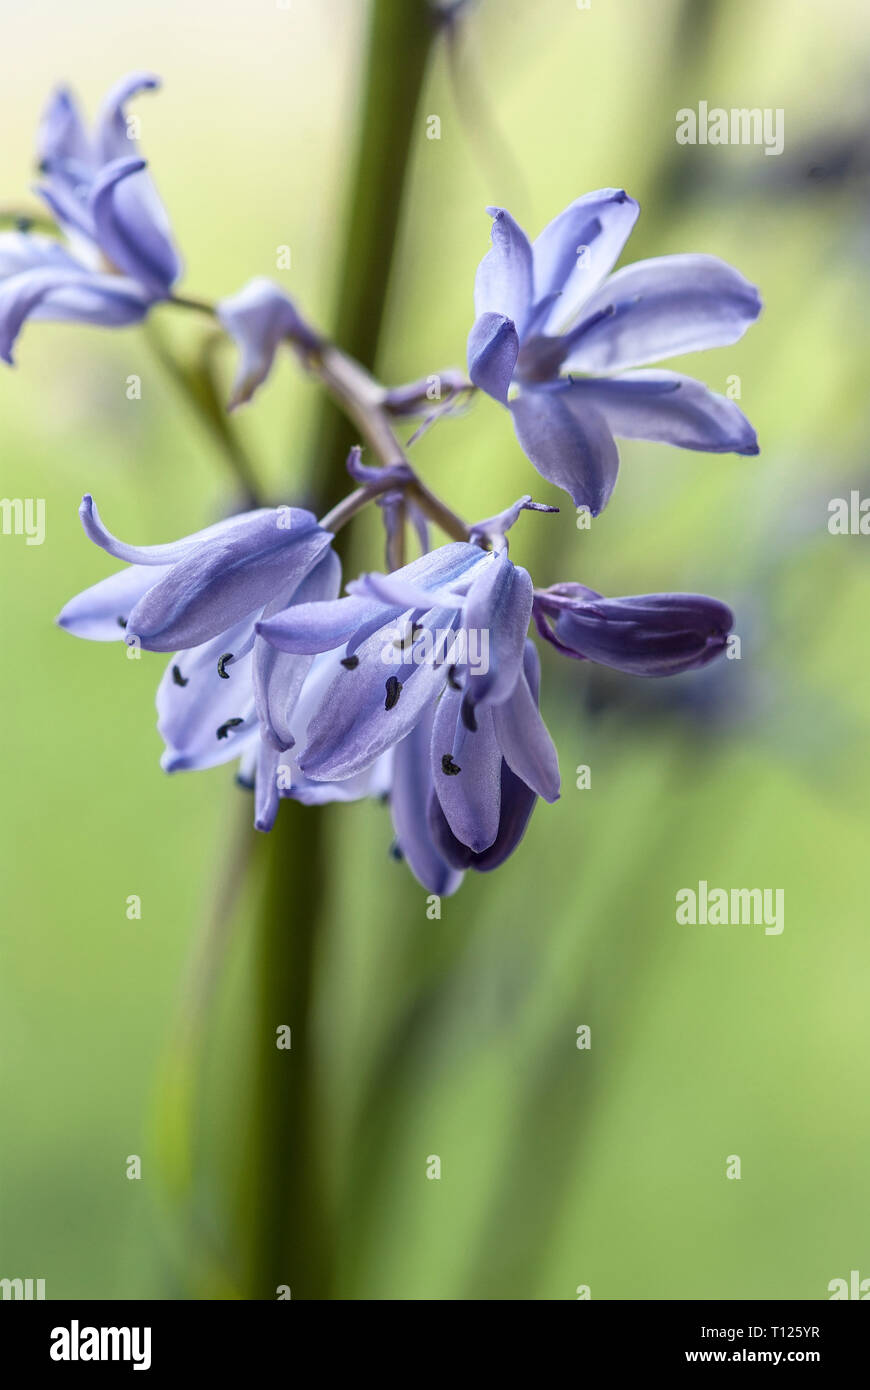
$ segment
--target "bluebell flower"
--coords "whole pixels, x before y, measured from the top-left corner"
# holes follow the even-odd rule
[[[488,553],[474,544],[455,541],[389,574],[368,573],[348,586],[348,596],[327,602],[294,605],[256,624],[258,634],[288,655],[341,650],[339,666],[312,720],[297,760],[300,771],[311,780],[339,781],[358,775],[389,749],[394,749],[392,807],[399,846],[420,880],[437,892],[453,891],[455,873],[466,867],[493,868],[519,844],[537,795],[554,802],[560,792],[557,755],[538,711],[536,657],[526,637],[532,610],[532,582],[526,571],[511,562],[505,545]]]
[[[507,211],[493,207],[492,246],[478,268],[475,285],[475,322],[467,343],[471,381],[510,409],[519,444],[540,474],[569,493],[575,503],[598,515],[613,492],[619,461],[614,436],[646,439],[709,452],[758,453],[756,433],[736,405],[692,378],[664,370],[635,369],[682,353],[735,343],[759,314],[762,305],[757,290],[732,267],[710,255],[673,255],[637,262],[611,273],[637,218],[639,205],[622,190],[604,189],[578,198],[546,227],[533,244]]]
[[[57,619],[60,626],[79,636],[100,641],[122,640],[147,650],[174,653],[157,693],[158,729],[167,745],[161,763],[167,771],[207,768],[242,756],[249,771],[252,755],[257,785],[256,824],[267,830],[277,809],[276,773],[280,757],[296,741],[291,725],[313,658],[284,656],[255,635],[255,620],[278,613],[285,605],[333,598],[338,592],[341,566],[331,547],[332,537],[308,511],[288,507],[261,509],[237,515],[171,544],[139,547],[120,541],[104,527],[91,496],[84,497],[79,514],[88,537],[128,566],[70,600]]]
[[[180,273],[180,261],[172,241],[168,219],[134,141],[128,138],[125,103],[140,91],[158,87],[158,78],[146,73],[134,73],[121,80],[106,96],[92,131],[86,129],[72,95],[63,88],[51,97],[38,132],[37,149],[42,180],[36,189],[66,237],[67,247],[48,237],[17,230],[0,234],[0,357],[11,364],[13,345],[24,322],[29,318],[120,327],[141,321],[153,303],[167,297]]]
[[[721,601],[702,595],[682,593],[663,593],[608,599],[578,583],[562,583],[535,592],[533,604],[536,625],[540,634],[566,655],[588,660],[631,674],[655,677],[667,676],[701,667],[723,654],[734,622],[732,611]]]

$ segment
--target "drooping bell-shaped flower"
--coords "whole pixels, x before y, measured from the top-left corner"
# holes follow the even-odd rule
[[[451,790],[461,780],[454,770],[458,765],[455,756],[451,756],[448,767],[442,753],[440,771],[450,772],[449,784],[438,777],[439,737],[438,712],[431,745],[431,763],[434,792],[428,803],[428,828],[437,851],[455,871],[471,868],[483,872],[498,868],[516,849],[524,834],[539,794],[552,803],[559,795],[558,758],[538,710],[540,671],[538,655],[532,641],[525,641],[521,682],[511,699],[492,711],[492,735],[482,746],[474,747],[457,724],[455,750],[459,757],[475,757],[475,776],[471,794]],[[492,797],[480,798],[479,788],[498,786],[498,817],[492,816]],[[489,820],[485,835],[474,825],[477,806]],[[448,711],[443,712],[443,731],[449,736],[451,725]],[[491,841],[485,844],[494,823],[496,831]]]
[[[210,767],[253,752],[265,775],[258,778],[257,824],[269,829],[277,806],[276,786],[269,784],[278,755],[294,745],[290,723],[312,661],[310,656],[288,658],[255,636],[257,619],[276,614],[286,605],[335,598],[340,583],[340,565],[331,547],[332,537],[309,512],[291,507],[266,508],[235,516],[169,545],[129,546],[106,531],[91,497],[85,496],[79,513],[89,538],[129,566],[73,598],[59,614],[58,625],[90,640],[120,640],[147,650],[174,653],[157,693],[158,727],[166,745],[162,765],[169,771]]]
[[[30,318],[118,327],[141,321],[153,303],[168,296],[182,269],[166,216],[126,117],[126,103],[140,91],[158,88],[159,80],[151,74],[136,72],[122,79],[105,97],[92,131],[86,130],[73,95],[63,88],[51,96],[38,132],[37,149],[41,181],[36,189],[67,240],[66,247],[51,237],[24,231],[0,232],[0,357],[11,364],[13,345],[25,321]]]
[[[534,593],[534,613],[539,633],[568,656],[602,664],[630,674],[658,677],[671,675],[704,666],[724,653],[734,620],[731,610],[721,601],[702,595],[683,593],[663,593],[608,599],[578,583],[562,583]]]
[[[511,562],[505,547],[488,553],[475,544],[456,541],[388,574],[368,574],[348,586],[348,597],[333,602],[297,605],[257,624],[258,634],[287,654],[342,650],[339,667],[310,723],[297,763],[307,779],[337,781],[356,776],[387,750],[395,749],[393,809],[399,845],[422,882],[451,883],[443,864],[462,869],[454,839],[474,867],[490,867],[516,847],[537,795],[555,801],[559,790],[557,758],[529,682],[526,636],[532,609],[532,584],[527,572]],[[523,817],[515,813],[515,779],[522,784],[529,809]]]
[[[598,514],[606,504],[615,484],[619,462],[614,436],[646,439],[709,452],[758,453],[756,433],[734,402],[714,393],[693,378],[646,366],[680,354],[735,343],[759,314],[762,305],[757,290],[731,266],[711,255],[673,255],[637,262],[611,273],[638,216],[639,205],[622,190],[603,189],[577,199],[548,225],[533,244],[507,211],[493,207],[492,247],[478,267],[475,286],[476,319],[467,343],[471,381],[510,409],[519,444],[540,474],[570,493],[575,504]]]

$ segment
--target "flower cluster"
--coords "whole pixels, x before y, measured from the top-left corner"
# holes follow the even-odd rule
[[[254,508],[168,545],[129,545],[107,531],[89,494],[79,510],[87,537],[126,566],[69,601],[57,621],[76,636],[171,654],[156,699],[167,772],[238,762],[238,781],[254,790],[255,826],[269,831],[284,797],[311,804],[373,796],[388,800],[398,852],[430,893],[453,893],[467,869],[493,870],[518,847],[537,801],[559,798],[558,756],[540,713],[540,662],[530,629],[562,655],[653,678],[703,666],[723,653],[734,619],[725,604],[703,596],[672,592],[608,599],[578,581],[540,587],[510,558],[508,534],[524,510],[554,511],[523,497],[500,514],[467,528],[423,486],[407,462],[390,422],[427,409],[417,387],[383,389],[308,326],[281,290],[258,278],[211,310],[241,353],[229,408],[250,400],[285,342],[293,346],[358,423],[380,466],[365,465],[356,449],[347,463],[358,490],[322,519],[292,506]],[[676,354],[736,341],[761,310],[757,292],[735,270],[711,256],[668,256],[612,270],[638,215],[638,204],[621,191],[607,189],[578,198],[531,243],[507,211],[493,209],[492,245],[477,272],[467,391],[482,390],[509,408],[519,444],[539,473],[596,516],[611,496],[619,467],[614,435],[655,440],[709,452],[757,453],[756,434],[736,406],[692,379],[645,365]],[[135,73],[111,91],[90,135],[66,91],[52,98],[38,137],[42,196],[70,247],[22,229],[0,235],[0,352],[6,359],[26,318],[63,319],[115,327],[138,322],[157,301],[173,300],[180,264],[145,163],[131,147],[124,103],[157,80]],[[370,502],[380,503],[387,535],[388,568],[343,583],[332,530]],[[403,532],[410,523],[419,536],[421,555],[406,564]],[[455,536],[431,549],[430,520]]]
[[[440,895],[455,891],[465,869],[494,869],[518,846],[539,796],[552,803],[560,795],[557,754],[539,711],[540,662],[528,632],[533,616],[539,632],[566,654],[637,674],[667,675],[701,666],[721,653],[734,619],[725,604],[698,595],[662,594],[608,600],[577,583],[536,591],[527,571],[510,560],[506,534],[487,523],[472,529],[475,541],[447,543],[391,573],[366,573],[340,593],[340,565],[327,532],[309,512],[287,507],[249,512],[167,545],[140,547],[126,544],[107,532],[89,495],[79,511],[88,537],[128,566],[74,598],[59,615],[59,625],[79,636],[173,653],[157,694],[158,728],[167,747],[162,762],[167,771],[205,768],[239,758],[239,780],[255,789],[255,825],[270,830],[282,796],[313,804],[375,795],[389,798],[397,847],[423,886]],[[472,659],[471,633],[486,634],[486,662]],[[524,498],[506,514],[509,524],[530,499]]]

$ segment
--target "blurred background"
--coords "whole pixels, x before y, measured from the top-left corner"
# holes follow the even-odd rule
[[[643,207],[626,259],[686,251],[721,255],[761,287],[766,310],[742,343],[674,363],[722,393],[734,375],[762,446],[759,458],[719,457],[624,441],[620,487],[590,533],[522,457],[505,412],[485,398],[413,446],[421,474],[466,517],[487,516],[527,490],[563,511],[520,521],[511,550],[541,584],[576,579],[610,595],[678,588],[713,593],[735,607],[742,657],[667,683],[604,675],[543,652],[543,710],[561,755],[563,798],[537,810],[522,849],[495,875],[471,876],[432,922],[423,892],[391,857],[387,810],[365,803],[326,813],[325,917],[314,968],[313,1088],[330,1225],[331,1296],[356,1299],[571,1299],[586,1285],[594,1299],[826,1298],[830,1279],[870,1273],[867,895],[870,539],[828,533],[828,500],[869,489],[867,300],[870,20],[859,0],[658,0],[483,1],[467,10],[453,66],[443,43],[434,54],[412,137],[410,171],[378,367],[390,383],[464,364],[474,271],[489,242],[488,204],[505,204],[532,235],[582,191],[623,185]],[[45,544],[0,536],[4,676],[0,1044],[0,1277],[44,1277],[48,1298],[245,1297],[244,1251],[256,1017],[258,856],[232,768],[166,777],[152,707],[163,660],[76,641],[51,625],[63,602],[112,568],[82,535],[75,508],[88,489],[114,531],[136,542],[164,541],[207,524],[233,503],[233,481],[208,432],[161,372],[145,333],[34,324],[21,335],[15,369],[0,372],[0,492],[46,499]],[[159,72],[165,89],[136,100],[142,143],[187,264],[182,292],[215,300],[259,273],[276,279],[315,323],[330,324],[364,56],[367,6],[358,0],[170,0],[7,3],[1,8],[7,61],[0,91],[0,208],[32,207],[33,138],[43,104],[57,81],[70,81],[90,114],[115,78],[136,67]],[[286,357],[237,427],[272,496],[302,502],[312,493],[310,439],[319,390]],[[676,926],[674,893],[698,884],[785,888],[785,930]],[[699,103],[784,110],[785,148],[677,146],[675,112]],[[154,324],[184,349],[199,325],[161,309]],[[360,563],[381,564],[381,538],[367,520],[353,543]],[[128,1155],[142,1157],[142,1180],[126,1178]],[[142,400],[126,399],[129,375],[141,376]],[[141,896],[141,921],[125,916],[130,894]],[[741,1157],[740,1181],[725,1178],[728,1156]]]

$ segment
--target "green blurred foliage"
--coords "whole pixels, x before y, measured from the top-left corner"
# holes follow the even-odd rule
[[[429,922],[424,894],[390,858],[388,813],[368,804],[330,815],[329,919],[318,962],[317,1029],[322,1112],[340,1245],[337,1294],[355,1298],[570,1298],[586,1283],[595,1298],[822,1298],[832,1277],[870,1271],[870,1230],[863,1156],[870,1140],[865,863],[868,765],[867,540],[829,536],[826,502],[867,480],[867,177],[806,176],[828,148],[867,133],[863,90],[870,28],[860,4],[715,3],[486,0],[470,12],[459,103],[441,54],[426,92],[381,364],[386,380],[406,380],[463,360],[475,266],[488,245],[487,204],[506,203],[532,234],[582,190],[624,184],[644,208],[628,259],[687,250],[723,255],[763,288],[765,314],[741,344],[677,363],[720,391],[735,372],[763,448],[759,459],[706,456],[626,441],[619,490],[591,532],[577,530],[573,511],[521,520],[511,546],[541,584],[574,578],[612,594],[686,588],[715,593],[736,606],[744,655],[680,689],[601,677],[545,653],[542,701],[562,757],[563,799],[537,811],[523,848],[496,876],[475,877]],[[231,1211],[243,1146],[251,1016],[253,886],[228,911],[224,940],[204,936],[213,905],[228,896],[227,862],[248,844],[247,805],[227,769],[170,779],[159,771],[153,700],[161,659],[76,642],[50,624],[65,599],[109,570],[77,525],[76,502],[91,489],[110,527],[132,540],[159,541],[206,524],[232,501],[232,482],[206,434],[156,370],[143,335],[36,325],[24,331],[15,370],[0,375],[4,496],[46,498],[46,544],[0,537],[5,681],[0,1104],[0,1275],[45,1277],[50,1297],[235,1297],[239,1286]],[[164,93],[139,101],[143,141],[188,265],[185,290],[214,299],[256,274],[274,275],[316,321],[330,306],[338,217],[351,147],[364,5],[296,0],[292,6],[90,0],[84,11],[49,1],[4,17],[9,46],[27,57],[1,91],[0,205],[17,203],[31,177],[31,136],[49,86],[69,78],[90,107],[121,71],[148,66],[164,75]],[[414,447],[421,473],[466,516],[487,515],[528,489],[540,500],[564,503],[524,462],[504,412],[482,399],[465,418],[444,420]],[[305,499],[307,434],[316,389],[286,360],[239,424],[275,497]],[[786,930],[675,926],[674,892],[703,878],[716,885],[784,887]],[[785,109],[785,152],[675,145],[675,110],[698,102]],[[163,309],[160,323],[184,345],[197,329]],[[368,564],[381,563],[377,532],[365,523]],[[126,1156],[143,1155],[143,1181],[125,1179]],[[291,245],[292,270],[275,272],[275,251]],[[425,116],[441,116],[441,140],[425,139]],[[427,1155],[441,1156],[441,1182],[426,1180]],[[742,1180],[725,1180],[729,1154],[741,1155]],[[592,789],[575,789],[577,765],[592,767]],[[142,401],[124,397],[131,373],[142,376]],[[142,896],[142,921],[124,916],[131,893]],[[578,1025],[592,1027],[592,1050],[576,1049]]]

